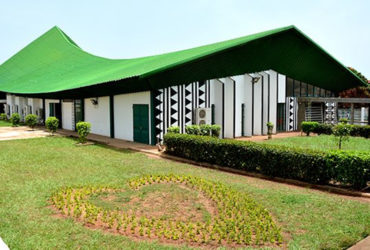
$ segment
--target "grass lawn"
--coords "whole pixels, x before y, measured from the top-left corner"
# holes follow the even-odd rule
[[[0,127],[5,127],[12,126],[12,124],[8,121],[0,120]]]
[[[338,149],[337,143],[337,139],[332,135],[321,135],[319,136],[303,136],[289,137],[262,141],[261,143],[280,145],[303,148],[323,150],[334,150]],[[370,140],[365,138],[359,137],[349,137],[349,141],[344,141],[342,145],[342,150],[349,150],[370,152]]]
[[[111,149],[100,145],[76,147],[73,139],[48,137],[23,140],[0,141],[0,236],[11,249],[137,249],[173,249],[174,245],[162,245],[156,242],[138,241],[124,236],[87,228],[71,219],[59,218],[50,208],[48,200],[54,192],[68,186],[103,185],[113,185],[124,186],[130,178],[148,174],[166,174],[191,175],[218,182],[247,194],[266,208],[273,216],[277,224],[282,227],[283,236],[290,249],[318,249],[323,248],[340,249],[351,245],[370,234],[370,203],[303,188],[297,188],[264,180],[224,173],[217,171],[150,157],[143,154],[129,151]],[[165,199],[174,200],[185,197],[191,201],[199,200],[192,191],[186,192],[174,188],[172,193],[168,189],[148,187],[141,190],[136,201],[130,203],[126,209],[135,209],[140,208],[142,213],[151,213],[150,207],[142,207],[145,198],[154,199],[153,193],[158,192],[164,195]],[[119,201],[130,201],[130,194],[117,194],[109,203],[105,197],[91,197],[93,203],[105,207],[119,206]],[[200,216],[206,221],[209,215],[199,204],[193,204],[201,208],[193,214],[189,213],[189,217]],[[162,214],[168,216],[177,211],[173,204],[168,203],[157,207],[174,212]],[[186,209],[192,210],[193,205],[189,203]]]

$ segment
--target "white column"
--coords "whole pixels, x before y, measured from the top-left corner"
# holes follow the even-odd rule
[[[269,95],[270,105],[269,118],[269,122],[271,122],[274,124],[273,133],[276,133],[276,129],[277,123],[276,125],[277,119],[277,101],[278,103],[277,96],[277,87],[278,82],[277,81],[278,77],[278,73],[276,71],[270,70],[269,69],[268,73],[270,76],[270,88]]]
[[[252,107],[253,109],[252,100],[252,78],[250,75],[246,74],[244,76],[244,98],[245,108],[244,112],[245,117],[244,122],[244,128],[245,136],[252,136],[252,129],[253,125],[252,120],[253,122],[252,115]]]

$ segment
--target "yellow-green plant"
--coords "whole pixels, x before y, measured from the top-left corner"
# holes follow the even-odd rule
[[[89,196],[101,193],[109,193],[122,192],[122,187],[84,187],[74,188],[68,187],[60,190],[51,197],[51,201],[56,208],[65,214],[79,219],[88,223],[100,225],[127,234],[126,227],[134,235],[148,238],[153,237],[174,241],[180,240],[195,244],[209,244],[207,243],[226,245],[245,245],[269,243],[278,244],[282,243],[281,229],[276,225],[268,211],[246,194],[219,183],[192,176],[164,175],[150,175],[130,179],[127,186],[134,190],[138,190],[144,186],[169,183],[175,183],[186,186],[200,192],[215,202],[217,210],[212,221],[202,222],[183,221],[172,219],[138,217],[133,213],[129,213],[122,210],[106,210],[96,206],[89,201]],[[121,227],[125,230],[120,231]]]

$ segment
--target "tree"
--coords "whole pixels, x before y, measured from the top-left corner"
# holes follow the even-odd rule
[[[346,90],[343,91],[339,93],[339,96],[345,98],[370,98],[370,87],[369,80],[359,72],[355,69],[351,67],[348,67],[349,71],[350,70],[366,83],[369,85],[365,86],[358,86],[358,87]]]
[[[333,130],[333,134],[334,134],[338,141],[338,148],[341,149],[343,141],[344,141],[348,140],[350,135],[351,129],[351,125],[346,124],[346,123],[341,122],[335,126]]]

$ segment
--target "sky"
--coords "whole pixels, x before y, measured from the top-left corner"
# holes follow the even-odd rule
[[[230,39],[284,26],[294,25],[316,42],[328,52],[345,65],[353,67],[370,79],[370,0],[252,0],[148,0],[122,1],[114,0],[57,0],[51,1],[27,0],[0,0],[0,64],[2,63],[39,36],[56,25],[72,38],[83,50],[96,55],[111,58],[130,58],[158,54],[202,45]]]

